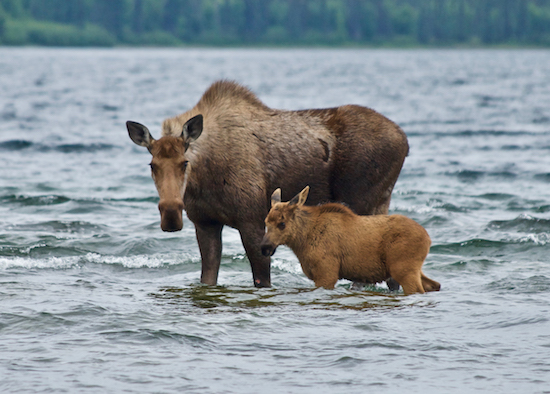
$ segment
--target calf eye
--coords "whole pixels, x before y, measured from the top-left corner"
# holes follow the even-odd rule
[[[154,172],[156,169],[155,165],[152,163],[150,165],[151,170]]]
[[[277,226],[279,230],[284,230],[286,226],[284,222],[280,222]]]
[[[188,161],[184,161],[182,165],[182,170],[185,171],[188,165]]]

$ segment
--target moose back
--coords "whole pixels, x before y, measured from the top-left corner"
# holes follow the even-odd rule
[[[209,87],[195,107],[180,115],[163,121],[161,138],[154,140],[146,126],[128,120],[127,126],[130,137],[136,144],[146,147],[152,155],[151,166],[152,176],[160,198],[159,207],[162,231],[179,231],[183,226],[182,209],[194,224],[202,260],[201,282],[211,285],[216,285],[221,258],[223,225],[228,225],[238,230],[252,269],[254,285],[258,287],[270,286],[270,258],[262,255],[260,245],[265,232],[264,220],[270,208],[270,197],[275,189],[281,188],[287,200],[309,185],[313,188],[307,203],[314,204],[331,201],[344,203],[358,215],[387,214],[393,189],[408,151],[408,142],[405,134],[395,123],[371,109],[355,105],[346,105],[334,108],[291,111],[271,109],[265,105],[247,88],[231,81],[218,81]]]

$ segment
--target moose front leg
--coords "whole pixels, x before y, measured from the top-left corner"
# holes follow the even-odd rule
[[[270,257],[267,257],[262,254],[260,245],[265,233],[265,226],[263,222],[261,222],[257,225],[252,225],[252,224],[239,228],[241,239],[251,266],[254,284],[255,287],[271,287],[270,274]]]
[[[195,224],[196,234],[199,246],[202,261],[201,282],[210,285],[216,285],[221,260],[222,246],[222,240],[221,236],[223,225],[219,224],[210,224],[206,225],[202,224]]]

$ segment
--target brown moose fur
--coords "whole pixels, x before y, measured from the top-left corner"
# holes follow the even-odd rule
[[[202,259],[201,282],[216,285],[221,256],[221,232],[224,224],[238,229],[252,268],[255,286],[270,286],[270,259],[261,254],[259,246],[264,234],[264,219],[268,212],[271,193],[279,186],[291,196],[299,192],[307,183],[314,187],[310,200],[314,204],[331,201],[345,202],[357,214],[387,213],[393,188],[408,152],[408,143],[404,133],[396,124],[371,109],[354,105],[347,105],[329,109],[290,111],[269,109],[248,89],[230,81],[217,81],[209,88],[194,108],[178,116],[165,120],[162,129],[163,138],[153,139],[146,127],[138,123],[128,121],[127,126],[131,139],[137,144],[148,148],[152,156],[152,173],[160,198],[161,227],[165,231],[176,231],[182,228],[182,208],[186,210],[188,218],[194,223]]]
[[[314,281],[316,286],[333,289],[338,279],[348,279],[355,282],[372,283],[386,281],[391,277],[402,286],[405,294],[420,293],[440,290],[440,284],[426,277],[421,270],[424,261],[429,251],[431,240],[425,229],[413,220],[401,215],[390,215],[360,216],[355,214],[348,208],[341,204],[332,203],[311,207],[304,206],[309,189],[307,186],[302,192],[289,202],[281,203],[280,188],[275,191],[272,197],[272,207],[265,221],[267,231],[262,243],[262,253],[272,255],[278,245],[288,245],[298,257],[305,275]]]

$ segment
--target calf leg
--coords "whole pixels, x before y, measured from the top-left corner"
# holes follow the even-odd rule
[[[339,278],[339,264],[338,262],[325,257],[322,263],[312,264],[314,262],[308,262],[308,265],[310,265],[310,277],[315,283],[316,287],[322,287],[326,289],[334,289],[335,285]]]
[[[363,282],[355,281],[353,281],[350,287],[350,290],[357,291],[361,291],[366,287],[367,283]]]
[[[242,242],[251,265],[254,284],[255,287],[271,287],[270,276],[270,257],[263,256],[260,245],[265,233],[265,226],[263,222],[259,225],[250,225],[240,228],[239,230]]]
[[[337,275],[336,277],[330,275],[326,275],[321,277],[314,280],[316,287],[322,287],[326,289],[334,289],[336,283],[338,279]]]
[[[195,224],[196,234],[202,259],[201,282],[210,285],[216,285],[221,260],[222,246],[222,241],[221,236],[223,225],[219,224],[209,225]]]
[[[421,280],[420,275],[412,273],[402,278],[398,281],[403,288],[405,295],[411,295],[409,294],[419,293],[423,294],[425,292]]]
[[[421,272],[420,268],[422,264],[423,260],[422,260],[419,265],[417,260],[406,260],[404,261],[399,261],[398,263],[390,265],[390,274],[393,279],[402,286],[404,293],[407,295],[415,293],[425,293],[421,278]]]
[[[386,282],[387,285],[390,291],[398,291],[400,287],[400,285],[395,279],[391,278],[389,278]]]
[[[421,279],[423,287],[426,292],[433,291],[439,291],[441,286],[440,283],[433,280],[424,275],[425,274],[421,272]]]
[[[397,291],[400,289],[400,285],[395,279],[391,278],[385,281],[390,291]],[[350,290],[359,291],[363,290],[364,287],[368,285],[368,283],[356,281],[353,281]]]

